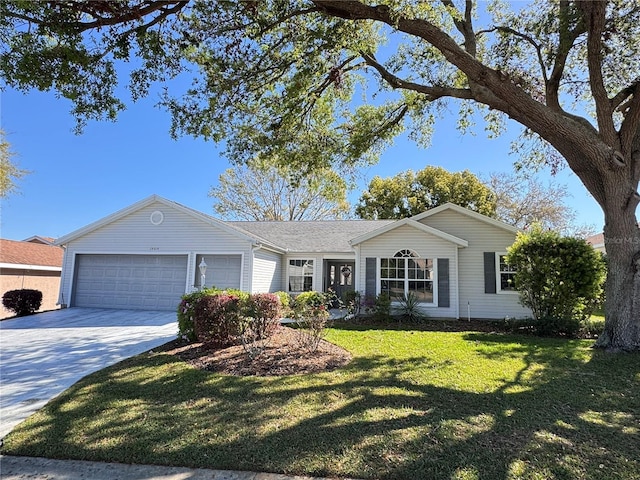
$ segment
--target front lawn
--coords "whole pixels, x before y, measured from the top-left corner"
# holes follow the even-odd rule
[[[198,370],[167,354],[147,353],[86,377],[18,427],[5,440],[3,454],[278,472],[317,475],[393,479],[640,479],[640,354],[613,355],[591,349],[592,341],[572,341],[476,332],[437,332],[406,328],[346,326],[329,330],[328,339],[353,353],[351,364],[332,372],[284,377],[235,377]]]

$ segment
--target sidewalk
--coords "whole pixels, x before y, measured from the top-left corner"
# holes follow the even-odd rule
[[[324,480],[317,477],[295,476],[288,476],[280,474],[217,470],[141,465],[135,465],[67,460],[55,460],[42,458],[10,456],[0,456],[0,479],[7,480],[112,480]]]

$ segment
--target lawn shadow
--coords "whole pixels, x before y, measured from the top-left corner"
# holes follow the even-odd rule
[[[21,430],[45,456],[109,460],[117,457],[120,461],[333,476],[387,479],[526,478],[640,478],[639,441],[638,357],[613,356],[585,348],[584,343],[539,339],[523,342],[512,336],[468,332],[463,338],[474,345],[473,354],[493,362],[508,357],[522,360],[518,371],[495,388],[484,392],[438,385],[429,379],[443,372],[455,376],[458,364],[450,359],[435,360],[426,355],[398,359],[380,355],[359,356],[338,372],[315,375],[265,378],[216,375],[189,368],[169,355],[147,355],[93,375],[48,405],[46,412]],[[77,438],[80,425],[83,437]],[[629,368],[629,358],[636,367]]]

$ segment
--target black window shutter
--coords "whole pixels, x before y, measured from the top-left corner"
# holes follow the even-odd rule
[[[438,289],[438,307],[450,307],[450,285],[449,262],[449,258],[437,258],[437,271],[438,277],[437,281]]]
[[[496,294],[496,273],[495,256],[495,252],[484,252],[484,273],[485,293],[490,294]]]
[[[365,261],[365,296],[370,297],[375,297],[377,289],[376,288],[376,266],[377,262],[375,257],[367,257]]]

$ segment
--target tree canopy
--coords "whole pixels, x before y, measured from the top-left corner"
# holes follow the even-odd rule
[[[490,134],[500,134],[509,119],[523,126],[523,139],[537,142],[527,159],[557,168],[567,164],[604,210],[609,265],[605,330],[598,340],[598,346],[616,349],[640,349],[640,235],[636,217],[640,168],[640,3],[621,0],[587,1],[477,2],[487,8],[479,14],[475,0],[386,0],[378,4],[355,0],[266,0],[262,1],[148,0],[99,1],[53,0],[38,2],[7,0],[0,3],[0,69],[7,85],[20,89],[53,90],[71,101],[80,126],[90,118],[115,118],[126,102],[118,96],[118,62],[133,60],[128,85],[133,100],[148,94],[153,84],[167,87],[161,103],[173,114],[172,133],[226,141],[228,157],[242,163],[257,157],[278,158],[302,172],[332,166],[351,168],[374,161],[378,153],[405,129],[418,144],[428,145],[431,129],[444,110],[460,107],[460,128],[467,129],[478,114],[485,116]],[[193,83],[184,91],[174,91],[174,78],[190,76]]]
[[[29,173],[29,171],[19,168],[14,159],[15,155],[11,148],[11,146],[7,139],[4,131],[0,129],[0,199],[3,199],[16,192],[18,188],[17,181],[19,180]]]
[[[398,219],[414,216],[427,210],[449,202],[465,207],[482,214],[492,217],[496,215],[496,198],[492,191],[473,174],[467,170],[460,172],[450,172],[441,167],[428,166],[418,172],[406,171],[389,178],[374,177],[369,184],[368,189],[363,192],[358,203],[355,208],[355,214],[364,219]]]
[[[590,225],[576,225],[576,212],[564,203],[569,194],[566,186],[550,181],[546,185],[533,175],[522,178],[517,175],[505,173],[492,173],[486,183],[496,196],[496,218],[522,230],[537,224],[547,230],[552,230],[562,234],[583,238],[594,233]]]
[[[346,198],[348,187],[347,182],[333,170],[316,170],[301,178],[295,178],[286,168],[251,161],[249,165],[228,169],[219,177],[219,184],[211,189],[209,196],[215,199],[214,210],[225,219],[236,219],[252,221],[292,221],[337,219],[347,217],[350,211],[350,206]]]

